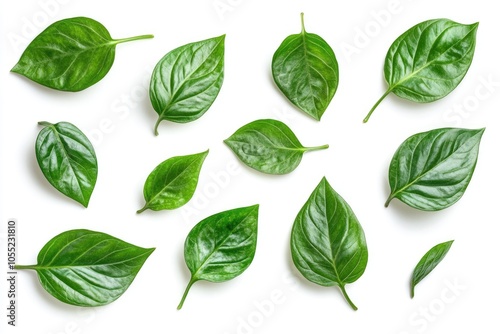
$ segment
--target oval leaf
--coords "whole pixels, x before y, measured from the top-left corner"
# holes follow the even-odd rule
[[[397,38],[390,48],[385,58],[384,74],[389,87],[385,94],[380,98],[364,120],[366,123],[372,113],[384,98],[392,92],[402,98],[416,102],[431,102],[443,98],[456,88],[466,74],[472,62],[474,54],[478,24],[465,25],[446,19],[436,19],[422,22],[416,25]]]
[[[345,289],[346,284],[355,282],[364,273],[368,259],[368,252],[363,229],[349,205],[329,184],[327,180],[323,178],[298,214],[293,225],[291,236],[291,251],[293,261],[296,267],[307,280],[322,286],[339,286],[345,298],[353,309],[358,310],[348,296]]]
[[[11,71],[22,75],[42,85],[58,90],[75,92],[88,88],[102,79],[109,71],[114,61],[115,53],[115,48],[117,44],[138,39],[153,38],[152,34],[116,40],[112,39],[107,29],[100,23],[92,19],[84,17],[76,17],[55,22],[38,35],[28,46],[17,63]]]
[[[244,272],[249,266],[253,260],[256,248],[258,217],[258,205],[225,211],[211,216],[202,220],[191,230],[186,239],[184,249],[185,262],[191,273],[191,278],[180,303],[177,309],[181,309],[191,287],[196,281],[205,280],[212,282],[223,282],[234,278]]]
[[[197,186],[200,170],[205,159],[208,154],[208,150],[201,153],[190,155],[173,157],[164,161],[153,170],[148,177],[145,183],[143,192],[146,203],[143,208],[137,211],[138,214],[148,209],[156,211],[161,210],[170,210],[178,208],[187,203],[192,197]]]
[[[272,72],[275,83],[290,102],[315,119],[319,121],[326,110],[334,95],[337,89],[339,80],[339,71],[336,57],[332,49],[323,38],[315,34],[305,32],[303,14],[301,12],[302,28],[301,33],[288,36],[282,43],[274,54],[272,61]]]
[[[477,161],[480,141],[485,129],[472,130],[455,128],[442,128],[414,135],[405,140],[395,153],[390,165],[389,174],[389,181],[391,189],[391,193],[385,205],[387,207],[393,198],[397,198],[408,205],[417,209],[428,211],[437,211],[448,207],[457,202],[463,195],[472,177]]]
[[[233,151],[243,163],[252,168],[264,173],[273,174],[284,174],[292,172],[299,164],[305,152],[329,148],[328,145],[313,147],[304,147],[287,125],[279,121],[270,119],[265,119],[252,122],[240,128],[232,135],[224,141]]]
[[[138,247],[111,236],[103,233],[80,229],[63,232],[52,239],[43,247],[38,256],[38,264],[29,266],[15,265],[15,269],[31,269],[36,270],[40,282],[44,289],[56,298],[65,303],[80,306],[101,306],[111,303],[122,295],[130,285],[146,260],[155,249]]]
[[[97,161],[93,146],[85,135],[76,127],[70,123],[64,122],[53,124],[46,122],[40,122],[39,124],[45,126],[40,132],[36,140],[35,151],[37,160],[42,172],[51,185],[55,187],[60,192],[87,207],[97,179],[98,170]]]
[[[224,47],[225,35],[185,45],[175,49],[165,55],[156,66],[153,72],[150,84],[150,99],[154,109],[158,113],[159,117],[154,130],[158,136],[158,127],[161,121],[166,120],[179,123],[191,122],[202,116],[210,107],[215,100],[222,86],[224,74]]]
[[[418,263],[414,270],[411,281],[411,297],[414,298],[414,292],[415,286],[431,272],[444,258],[448,252],[454,240],[446,242],[437,245],[430,249],[422,258]]]

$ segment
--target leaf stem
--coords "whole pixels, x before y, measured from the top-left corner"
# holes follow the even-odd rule
[[[158,130],[159,124],[161,123],[162,119],[163,118],[159,117],[155,124],[154,128],[154,132],[155,136],[158,136],[159,135]]]
[[[378,106],[385,98],[388,94],[389,95],[393,88],[391,86],[382,96],[375,104],[371,109],[368,114],[365,118],[364,117],[363,123],[369,122],[368,121],[370,117],[374,111]]]
[[[150,34],[146,35],[143,35],[126,38],[120,39],[118,39],[112,40],[117,44],[132,41],[144,39],[147,39],[154,38],[154,35]]]
[[[327,144],[324,145],[312,147],[305,147],[306,151],[313,151],[327,149],[329,148],[329,145]]]
[[[302,28],[301,32],[302,34],[306,33],[305,29],[304,20],[304,14],[303,12],[299,15],[301,15],[301,30]]]
[[[177,305],[177,310],[180,310],[182,307],[186,298],[191,287],[196,281],[192,276],[185,290],[181,300],[178,306]]]
[[[384,205],[386,208],[388,207],[390,202],[391,202],[394,197],[394,196],[391,192],[391,194],[386,201]]]
[[[140,209],[135,212],[138,214],[139,214],[143,212],[148,209],[148,203],[146,203],[143,208]]]
[[[23,270],[29,269],[32,270],[38,269],[36,268],[39,266],[35,265],[16,265],[18,264],[14,265],[14,269]]]
[[[43,121],[41,121],[37,123],[42,126],[53,126],[55,125],[49,122]]]
[[[354,310],[358,310],[357,306],[352,302],[347,293],[344,285],[339,285],[340,289],[344,297],[349,304],[352,308]]]

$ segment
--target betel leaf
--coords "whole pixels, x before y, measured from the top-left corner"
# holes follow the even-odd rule
[[[193,43],[176,48],[165,55],[157,64],[152,74],[149,94],[152,105],[158,116],[154,131],[158,136],[158,127],[161,121],[166,120],[179,123],[185,123],[193,121],[199,118],[208,110],[215,100],[222,86],[224,75],[224,47],[225,35]]]
[[[271,119],[264,119],[255,121],[245,125],[224,141],[238,157],[246,165],[261,172],[272,174],[284,174],[292,172],[299,164],[304,153],[310,151],[325,149],[330,146],[325,145],[314,147],[303,147],[295,135],[287,125],[279,121]]]
[[[100,23],[92,19],[84,17],[76,17],[58,21],[52,24],[42,32],[31,42],[23,53],[19,61],[11,71],[22,75],[42,85],[58,90],[75,92],[83,90],[93,85],[102,79],[109,71],[114,61],[116,45],[120,43],[147,38],[153,38],[153,35],[144,35],[121,39],[112,39],[107,29]]]
[[[414,296],[414,292],[415,286],[431,272],[444,258],[448,252],[453,242],[453,240],[447,242],[441,243],[433,247],[423,256],[414,269],[413,274],[411,280],[411,298],[415,297]]]
[[[385,59],[384,72],[385,79],[389,87],[382,97],[378,100],[364,120],[364,123],[368,121],[371,115],[384,98],[392,92],[402,98],[416,102],[431,102],[443,98],[456,88],[466,74],[472,62],[474,54],[478,24],[465,25],[446,19],[436,19],[422,22],[411,28],[395,40],[389,49]]]
[[[353,211],[348,204],[330,185],[324,177],[320,182],[298,214],[293,225],[291,236],[291,251],[293,262],[302,275],[310,281],[322,286],[338,286],[347,301],[354,310],[358,309],[346,294],[345,285],[356,281],[364,273],[368,259],[368,251],[363,230]]]
[[[472,177],[476,164],[478,156],[480,141],[485,129],[474,130],[455,128],[441,128],[413,135],[404,141],[394,154],[389,169],[389,180],[391,193],[385,205],[387,207],[393,198],[397,198],[408,205],[417,209],[428,211],[437,211],[448,207],[457,202],[463,195]]]
[[[145,183],[143,191],[146,204],[136,213],[140,213],[148,209],[156,211],[161,210],[170,210],[178,208],[187,203],[192,197],[196,189],[201,168],[205,159],[208,154],[208,150],[201,153],[190,155],[173,157],[166,160],[157,166],[149,175]]]
[[[306,32],[304,26],[304,14],[301,13],[302,30],[300,34],[294,34],[287,37],[281,44],[274,54],[272,61],[272,74],[275,82],[278,87],[291,103],[315,119],[319,121],[326,110],[337,90],[339,79],[339,71],[336,57],[332,49],[323,38],[315,34]]]
[[[196,281],[203,280],[214,282],[222,282],[232,279],[241,274],[247,269],[253,260],[256,248],[258,219],[258,205],[248,206],[217,213],[200,221],[189,233],[185,241],[184,250],[185,262],[191,273],[191,277],[177,309],[181,309],[191,287]]]
[[[83,229],[65,231],[52,239],[40,250],[36,265],[15,265],[15,269],[31,269],[37,272],[40,283],[47,292],[62,302],[78,306],[100,306],[108,304],[120,297],[128,288],[149,256],[155,248],[142,248],[128,243],[107,234]]]
[[[46,122],[39,122],[40,125],[45,126],[38,135],[35,146],[35,151],[37,160],[42,172],[51,185],[55,187],[60,192],[87,207],[97,179],[98,169],[96,154],[92,145],[86,136],[76,127],[72,124],[65,122],[61,122],[54,124]]]

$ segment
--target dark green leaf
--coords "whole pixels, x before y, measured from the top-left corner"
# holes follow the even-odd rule
[[[80,306],[99,306],[109,304],[121,296],[131,284],[144,263],[149,256],[154,250],[154,248],[147,249],[135,246],[107,234],[86,230],[70,230],[62,233],[53,238],[43,247],[38,256],[38,264],[29,266],[15,265],[15,269],[31,269],[36,270],[41,284],[46,291],[64,303]]]
[[[480,141],[485,129],[472,130],[455,128],[444,128],[416,134],[410,137],[402,143],[392,158],[389,171],[389,181],[391,189],[391,193],[385,205],[387,207],[393,198],[397,198],[410,206],[420,210],[435,211],[446,208],[457,202],[463,195],[472,177],[477,161]]]
[[[329,184],[324,177],[311,195],[296,217],[292,230],[291,239],[291,251],[294,264],[304,277],[310,281],[322,286],[338,286],[346,299],[353,309],[358,310],[348,296],[345,289],[346,284],[355,282],[364,273],[368,259],[368,252],[363,229],[349,205]]]
[[[299,164],[305,152],[310,151],[324,149],[328,148],[328,145],[313,147],[304,147],[287,125],[279,121],[270,119],[264,119],[252,122],[240,128],[224,142],[229,146],[242,162],[248,166],[261,172],[272,174],[284,174],[292,172]]]
[[[315,119],[319,121],[326,110],[334,95],[337,89],[339,80],[339,73],[338,64],[334,53],[332,49],[323,38],[315,34],[305,32],[303,14],[301,12],[302,28],[301,33],[288,36],[282,43],[274,54],[272,62],[272,72],[275,83],[287,98],[297,107]]]
[[[87,207],[97,179],[98,169],[96,156],[92,145],[86,136],[76,127],[70,123],[64,122],[53,124],[46,122],[40,122],[39,124],[45,126],[40,132],[37,138],[35,147],[36,157],[41,170],[49,183],[62,193]]]
[[[258,217],[258,205],[225,211],[211,216],[202,220],[191,230],[186,239],[184,249],[185,262],[191,273],[191,277],[178,308],[180,310],[191,287],[196,281],[203,280],[214,282],[222,282],[232,279],[241,274],[246,270],[253,260],[256,248]]]
[[[443,98],[456,88],[466,74],[472,62],[475,48],[478,23],[467,25],[457,23],[447,19],[436,19],[423,22],[416,25],[397,38],[390,48],[385,58],[384,74],[389,87],[386,92],[377,102],[363,121],[367,122],[373,111],[388,94],[393,93],[402,98],[416,102],[431,102]]]
[[[102,79],[110,69],[113,63],[115,55],[115,48],[117,44],[138,39],[153,38],[152,34],[123,39],[113,40],[104,26],[95,20],[84,17],[76,17],[55,22],[38,35],[28,46],[17,63],[12,70],[42,85],[58,90],[75,92],[88,88]]]
[[[187,203],[192,197],[196,189],[201,168],[205,159],[208,154],[208,150],[201,153],[190,155],[173,157],[164,161],[153,170],[148,177],[145,183],[143,192],[146,203],[143,208],[137,211],[138,214],[148,209],[156,211],[161,210],[170,210],[178,208]]]
[[[224,74],[224,47],[225,35],[188,44],[172,50],[163,57],[156,66],[153,72],[150,85],[150,97],[154,110],[158,113],[159,117],[154,130],[158,136],[158,127],[161,121],[166,120],[179,123],[185,123],[193,121],[201,117],[210,107],[215,100],[222,86]]]
[[[411,281],[411,297],[414,298],[414,290],[416,285],[423,279],[441,262],[448,252],[454,240],[446,242],[437,245],[430,249],[422,258],[418,263],[414,270]]]

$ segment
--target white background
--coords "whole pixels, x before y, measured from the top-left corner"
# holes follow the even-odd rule
[[[54,236],[69,229],[84,228],[105,232],[142,247],[157,247],[125,294],[109,306],[88,309],[62,304],[40,288],[35,272],[19,272],[18,328],[7,327],[5,279],[1,279],[2,326],[9,333],[197,333],[220,334],[345,332],[350,333],[498,333],[498,251],[499,127],[500,83],[498,35],[500,23],[494,1],[378,0],[351,1],[229,0],[164,1],[28,0],[24,1],[2,1],[0,12],[1,37],[0,75],[1,197],[2,244],[0,254],[5,254],[5,224],[9,218],[19,219],[19,264],[34,264],[39,250]],[[365,114],[386,89],[382,73],[385,53],[396,37],[415,24],[428,19],[445,17],[465,24],[480,21],[474,60],[463,82],[447,98],[424,106],[389,96],[374,113],[369,123],[361,124]],[[289,247],[290,228],[297,213],[323,176],[350,204],[365,230],[370,258],[364,275],[346,289],[360,310],[352,311],[336,288],[319,287],[302,278],[291,262]],[[419,212],[394,199],[389,208],[383,206],[389,191],[387,177],[388,164],[397,147],[411,134],[441,127],[485,128],[477,168],[465,195],[456,205],[439,212]],[[103,80],[81,93],[67,93],[50,90],[9,72],[33,37],[54,21],[75,16],[89,16],[104,24],[114,38],[153,33],[154,39],[118,45],[114,66]],[[156,116],[146,93],[152,68],[165,53],[184,44],[226,33],[225,81],[216,102],[202,118],[189,124],[161,123],[158,138],[152,134]],[[183,242],[190,229],[200,220],[219,211],[260,203],[258,248],[255,258],[248,270],[232,281],[219,284],[199,282],[193,286],[182,311],[175,310],[190,276],[183,260]],[[300,11],[305,12],[306,29],[322,36],[336,52],[340,69],[339,89],[320,123],[296,110],[275,87],[269,70],[273,53],[287,35],[300,32]],[[99,163],[99,176],[88,210],[57,192],[46,182],[35,160],[34,143],[42,120],[51,122],[68,121],[79,127],[93,140]],[[305,146],[330,144],[330,149],[306,154],[300,166],[287,176],[265,176],[242,165],[221,141],[247,122],[264,118],[276,118],[288,124]],[[147,175],[159,163],[172,156],[196,153],[211,149],[203,167],[195,196],[185,207],[172,211],[134,213],[143,206],[142,188]],[[456,240],[446,258],[417,288],[414,300],[409,297],[409,276],[421,256],[435,244],[452,239]]]

